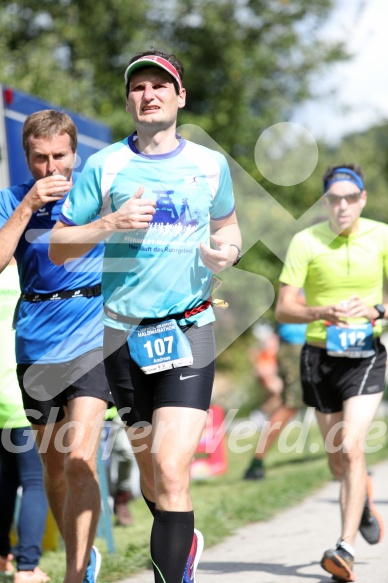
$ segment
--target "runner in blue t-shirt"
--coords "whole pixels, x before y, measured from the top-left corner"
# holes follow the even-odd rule
[[[57,219],[64,200],[77,177],[73,171],[77,142],[77,130],[71,118],[63,112],[44,110],[28,116],[23,127],[23,145],[32,179],[22,184],[0,191],[0,271],[4,269],[14,254],[17,262],[22,297],[15,315],[17,371],[27,417],[36,432],[39,448],[45,468],[46,490],[52,511],[65,541],[67,560],[66,583],[95,582],[98,573],[99,555],[95,547],[91,547],[97,524],[100,504],[95,458],[98,440],[94,430],[96,423],[102,424],[110,393],[104,371],[102,348],[103,328],[100,321],[102,309],[100,274],[103,245],[98,245],[86,255],[87,263],[74,261],[60,267],[52,264],[48,257],[49,233]],[[71,429],[64,432],[67,421]]]
[[[104,345],[107,376],[118,410],[127,426],[140,469],[143,495],[154,517],[151,539],[151,552],[156,583],[184,583],[195,580],[195,571],[203,545],[203,537],[194,527],[194,514],[189,490],[190,464],[204,427],[214,379],[214,342],[211,297],[213,274],[236,263],[240,257],[241,239],[236,217],[230,172],[225,158],[216,152],[185,140],[176,134],[177,111],[185,105],[186,92],[182,84],[183,67],[177,57],[156,51],[136,54],[125,73],[127,102],[126,106],[136,125],[135,134],[91,157],[63,208],[52,237],[50,256],[57,264],[88,251],[99,241],[106,239],[102,284],[105,305],[103,321],[105,326]]]

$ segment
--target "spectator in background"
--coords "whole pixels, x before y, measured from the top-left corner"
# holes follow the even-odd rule
[[[277,366],[278,374],[282,382],[283,390],[281,394],[282,401],[272,414],[269,420],[264,424],[254,456],[244,475],[244,479],[258,480],[265,477],[264,459],[269,449],[290,419],[294,417],[300,409],[304,407],[300,379],[300,354],[305,340],[306,324],[280,324],[278,329],[279,341],[279,349],[277,355]]]
[[[278,364],[277,359],[279,347],[279,338],[274,329],[268,322],[259,322],[253,328],[253,334],[258,342],[250,349],[249,356],[252,363],[254,376],[260,388],[264,390],[265,394],[264,401],[260,408],[260,417],[257,422],[259,427],[281,406],[281,395],[283,388],[283,382],[278,373]]]
[[[113,499],[113,509],[118,526],[130,526],[133,522],[129,507],[129,504],[139,492],[140,485],[133,493],[134,474],[139,477],[139,473],[133,450],[126,434],[127,433],[115,406],[108,409],[106,416],[108,433],[107,434],[107,449],[110,453],[108,464],[108,477],[110,493]]]
[[[38,567],[42,551],[42,540],[45,528],[48,504],[44,490],[42,465],[35,445],[31,427],[24,413],[22,398],[17,379],[14,349],[15,341],[15,334],[12,328],[12,316],[20,291],[16,264],[14,260],[0,275],[0,323],[1,327],[0,368],[0,576],[14,574],[14,583],[45,583],[51,578]],[[17,523],[18,546],[16,554],[16,573],[12,560],[10,534],[15,512],[18,487],[23,488]]]

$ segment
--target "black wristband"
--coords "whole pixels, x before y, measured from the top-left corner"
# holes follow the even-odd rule
[[[230,246],[232,246],[236,248],[238,252],[236,258],[232,264],[233,266],[238,264],[242,257],[242,253],[241,250],[236,244],[230,243]]]
[[[375,320],[382,319],[385,317],[385,307],[381,304],[377,304],[373,306],[374,308],[378,313],[377,319],[376,317]]]

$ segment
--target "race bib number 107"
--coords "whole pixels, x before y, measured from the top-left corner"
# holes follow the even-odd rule
[[[165,370],[185,366],[190,366],[193,362],[193,358],[190,343],[180,328],[175,320],[167,320],[160,323],[137,327],[128,339],[128,343],[131,356],[145,374],[151,374]]]

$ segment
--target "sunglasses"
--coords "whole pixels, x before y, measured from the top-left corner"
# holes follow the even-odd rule
[[[358,193],[353,193],[342,196],[329,193],[325,194],[324,198],[328,200],[330,204],[340,204],[341,200],[345,199],[348,204],[354,203],[358,201],[360,198],[362,193],[360,192],[356,192]]]

